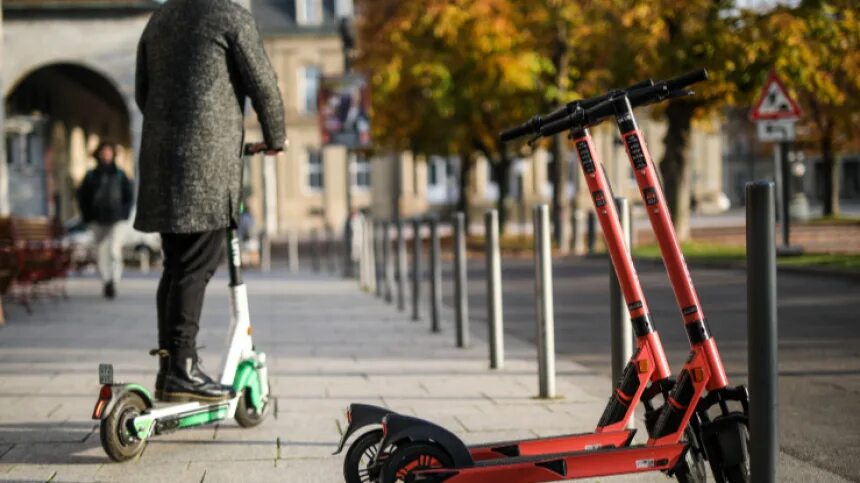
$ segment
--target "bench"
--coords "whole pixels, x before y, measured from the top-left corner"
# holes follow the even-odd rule
[[[11,280],[17,296],[17,300],[24,305],[28,312],[31,312],[30,300],[37,294],[36,287],[47,287],[50,293],[66,296],[65,284],[47,284],[53,281],[64,281],[70,265],[70,251],[61,241],[62,228],[58,223],[43,217],[29,218],[12,216],[0,218],[0,251],[11,255],[10,265],[14,264]],[[0,255],[0,270],[2,270],[2,255]],[[10,288],[7,283],[6,290]]]

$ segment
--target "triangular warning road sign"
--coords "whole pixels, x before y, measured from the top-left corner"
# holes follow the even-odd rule
[[[750,119],[755,120],[782,119],[796,119],[800,117],[801,112],[797,104],[789,95],[787,90],[777,76],[775,71],[771,71],[758,99],[754,107],[750,113]]]

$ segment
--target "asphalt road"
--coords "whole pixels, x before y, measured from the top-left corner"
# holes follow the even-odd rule
[[[811,275],[780,272],[778,277],[780,428],[782,449],[788,454],[856,481],[860,481],[860,403],[860,349],[860,279],[837,276]],[[558,357],[567,357],[608,375],[610,346],[609,333],[608,261],[604,258],[567,258],[555,260],[553,268],[556,346]],[[745,271],[741,270],[692,267],[691,273],[732,384],[746,383],[747,364]],[[690,349],[662,263],[643,261],[636,264],[654,321],[664,343],[672,369],[680,368]],[[504,259],[503,264],[503,301],[505,332],[534,342],[534,266],[529,259]],[[469,267],[469,293],[472,324],[486,325],[485,279],[482,260],[471,260]],[[444,283],[445,304],[451,304],[453,283]],[[446,269],[445,280],[452,280]],[[607,378],[607,395],[611,384]]]

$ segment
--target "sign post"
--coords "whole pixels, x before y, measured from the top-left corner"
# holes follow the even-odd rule
[[[791,184],[788,154],[795,137],[795,125],[801,114],[799,107],[777,75],[775,71],[771,71],[765,84],[750,114],[750,119],[757,122],[757,132],[760,141],[774,143],[775,155],[775,178],[779,194],[778,211],[782,230],[782,245],[779,250],[781,254],[799,254],[801,250],[797,247],[792,248],[790,244],[790,218],[789,205],[791,198]]]

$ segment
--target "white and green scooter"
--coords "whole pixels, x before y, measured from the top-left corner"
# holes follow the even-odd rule
[[[110,458],[116,461],[126,461],[141,453],[148,439],[154,436],[235,417],[240,426],[253,427],[261,423],[267,414],[271,402],[265,354],[255,350],[252,338],[247,291],[241,276],[241,258],[236,228],[227,228],[228,263],[230,280],[231,336],[219,383],[234,388],[236,396],[228,400],[211,403],[197,402],[157,405],[147,388],[139,384],[113,382],[113,364],[99,364],[99,378],[102,385],[92,418],[100,421],[100,435],[102,446]],[[246,154],[252,154],[251,148],[246,148]]]

